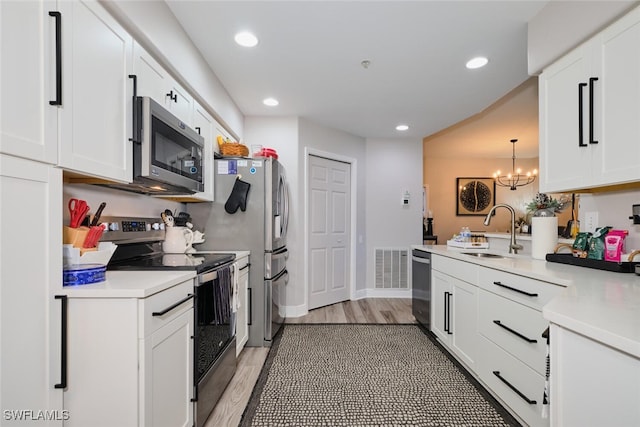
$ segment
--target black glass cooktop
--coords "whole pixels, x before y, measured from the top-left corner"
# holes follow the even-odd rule
[[[107,270],[196,270],[197,273],[208,271],[232,261],[236,258],[234,253],[219,253],[213,254],[209,253],[201,254],[196,253],[192,254],[173,254],[157,252],[130,258],[117,260],[108,263]]]

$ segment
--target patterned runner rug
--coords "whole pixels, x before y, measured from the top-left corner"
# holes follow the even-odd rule
[[[463,373],[438,346],[416,325],[329,324],[311,325],[286,324],[276,338],[241,421],[241,426],[449,426],[520,426],[483,388]]]

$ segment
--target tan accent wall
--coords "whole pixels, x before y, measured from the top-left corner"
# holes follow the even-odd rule
[[[510,231],[510,215],[508,209],[498,209],[489,226],[483,226],[484,216],[456,216],[457,195],[456,186],[456,177],[491,177],[493,172],[500,168],[503,172],[511,169],[511,158],[465,158],[462,152],[458,158],[433,158],[428,156],[428,147],[424,145],[425,154],[423,166],[424,184],[428,185],[428,203],[433,215],[434,234],[438,235],[438,243],[443,244],[464,226],[468,226],[473,231]],[[496,203],[505,203],[510,205],[516,210],[517,216],[524,216],[526,212],[526,206],[533,198],[539,189],[537,181],[513,191],[504,187],[496,186]],[[525,171],[538,168],[538,158],[532,159],[517,159],[516,166],[521,168]],[[558,225],[565,225],[570,217],[570,208],[558,215]]]

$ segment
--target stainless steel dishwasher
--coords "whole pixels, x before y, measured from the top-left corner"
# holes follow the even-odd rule
[[[418,323],[422,325],[428,330],[430,330],[430,316],[431,294],[431,253],[413,249],[412,252],[412,313]]]

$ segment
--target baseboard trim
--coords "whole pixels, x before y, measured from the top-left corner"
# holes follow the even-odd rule
[[[355,299],[374,298],[412,298],[412,289],[374,289],[368,288],[356,291]]]

